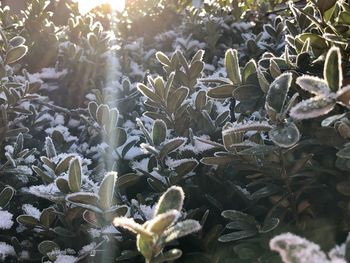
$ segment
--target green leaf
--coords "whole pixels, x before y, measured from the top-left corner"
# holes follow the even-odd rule
[[[175,225],[169,228],[165,231],[163,235],[165,243],[167,243],[175,240],[195,232],[198,232],[201,228],[201,226],[198,221],[193,220],[189,219],[181,222],[176,223]]]
[[[32,216],[28,215],[21,215],[16,218],[16,220],[17,222],[26,226],[27,227],[28,227],[32,228],[37,226],[41,224],[40,223],[39,220],[38,220]]]
[[[45,240],[46,241],[42,241],[38,246],[38,249],[41,254],[47,256],[47,254],[53,251],[54,250],[58,250],[60,249],[58,245],[54,242],[53,241]]]
[[[12,38],[9,42],[11,46],[18,46],[23,45],[26,41],[26,39],[24,37],[20,36],[16,36]]]
[[[89,112],[92,118],[96,121],[97,119],[96,113],[97,113],[98,104],[96,102],[92,101],[90,103],[89,101],[88,108]]]
[[[226,51],[225,56],[225,66],[227,73],[228,78],[231,80],[234,85],[238,85],[241,84],[242,80],[241,81],[241,76],[239,64],[238,54],[237,50],[231,49],[230,49]]]
[[[140,180],[141,176],[134,173],[130,173],[120,176],[118,176],[116,183],[116,187],[121,188],[126,188],[133,185]]]
[[[108,123],[109,125],[109,118],[110,110],[109,106],[105,104],[102,104],[98,106],[96,113],[96,121],[97,121],[99,125],[103,126],[107,126]]]
[[[108,221],[113,221],[114,218],[117,217],[125,216],[127,213],[129,209],[129,207],[127,206],[119,206],[117,205],[112,207],[107,210],[104,211],[104,218]]]
[[[168,154],[174,151],[183,145],[186,141],[186,139],[184,138],[176,138],[171,140],[170,140],[165,143],[163,143],[160,147],[160,151],[159,155],[161,159],[165,158]]]
[[[139,252],[143,255],[146,260],[146,262],[150,262],[153,256],[153,248],[151,240],[150,242],[150,237],[148,237],[145,235],[140,234],[138,235],[137,236],[137,248]]]
[[[263,95],[263,93],[259,86],[248,84],[246,85],[242,85],[233,90],[233,96],[236,100],[240,101],[244,101],[248,100],[257,99],[261,98]]]
[[[316,5],[320,11],[322,15],[328,10],[334,6],[336,4],[337,0],[317,0],[316,3]]]
[[[4,63],[7,64],[11,64],[19,60],[23,57],[24,57],[28,50],[28,48],[27,47],[23,45],[19,45],[19,46],[14,47],[9,50],[6,55]]]
[[[284,73],[272,82],[268,91],[266,98],[265,107],[266,109],[269,113],[269,115],[273,113],[271,111],[272,109],[274,113],[281,113],[284,107],[288,92],[292,82],[292,74],[290,73]]]
[[[154,144],[158,146],[159,145],[163,142],[166,138],[167,127],[165,122],[161,120],[158,119],[154,121],[152,131],[152,139]]]
[[[196,96],[195,103],[195,108],[200,111],[204,109],[204,108],[207,103],[207,95],[205,91],[203,90],[201,90],[201,92],[200,90]]]
[[[342,113],[344,114],[339,114],[331,116],[325,119],[321,122],[321,126],[324,127],[329,127],[335,123],[337,121],[341,119],[346,116],[346,113]]]
[[[166,66],[169,65],[171,65],[171,62],[167,56],[162,52],[158,51],[156,54],[156,57],[158,61],[162,64]]]
[[[115,172],[108,172],[105,177],[101,183],[98,194],[100,198],[100,207],[105,210],[109,208],[113,205],[113,201],[115,190],[115,186],[117,178],[117,173]]]
[[[237,219],[229,223],[225,226],[227,229],[234,230],[241,230],[256,229],[256,226],[246,221],[241,219]]]
[[[337,152],[336,154],[339,158],[350,159],[350,147],[346,147],[342,149]]]
[[[0,209],[6,207],[12,198],[15,192],[15,189],[9,186],[7,186],[1,191],[0,196]]]
[[[321,55],[329,48],[327,43],[325,39],[321,36],[313,33],[304,33],[297,36],[296,35],[295,42],[296,46],[299,52],[301,49],[306,40],[309,39],[310,43],[310,48],[311,46],[312,50],[316,57],[320,56]]]
[[[254,59],[251,59],[245,66],[243,70],[243,74],[242,79],[243,77],[243,82],[246,83],[251,75],[256,75],[257,73],[257,67],[256,63]]]
[[[218,240],[220,242],[231,242],[243,239],[250,237],[256,236],[258,234],[257,230],[251,229],[249,230],[245,230],[234,232],[220,236]]]
[[[45,182],[50,183],[54,181],[54,179],[52,175],[46,172],[45,172],[38,167],[33,165],[32,168],[37,175]]]
[[[100,213],[102,212],[102,210],[98,208],[99,202],[99,196],[93,193],[81,192],[75,192],[77,193],[73,193],[66,196],[66,201],[67,201],[81,207],[91,210],[95,212]]]
[[[224,166],[229,164],[233,162],[233,160],[235,160],[234,156],[221,156],[217,157],[205,157],[200,160],[200,162],[206,165],[219,165]]]
[[[234,221],[235,221],[239,220],[244,221],[251,224],[256,225],[258,224],[254,217],[251,216],[242,212],[234,210],[226,210],[221,213],[221,215],[225,218]]]
[[[327,82],[330,89],[334,92],[338,91],[341,88],[343,80],[343,77],[341,64],[342,62],[340,50],[338,47],[332,47],[328,52],[326,57],[324,69],[324,77]]]
[[[313,97],[313,98],[303,101],[298,104],[291,109],[290,114],[293,118],[298,119],[300,120],[305,119],[315,118],[326,114],[330,112],[335,107],[336,103],[336,102],[335,98],[331,97]]]
[[[54,233],[61,237],[69,238],[76,237],[75,233],[73,232],[72,231],[60,226],[58,226],[53,229]]]
[[[231,84],[225,84],[214,88],[209,88],[207,95],[212,98],[221,99],[230,98],[232,97],[235,86]]]
[[[297,127],[294,123],[285,123],[283,124],[275,127],[269,131],[269,136],[272,141],[277,145],[283,148],[287,148],[291,147],[296,144],[299,140],[300,139],[300,135],[299,131]]]
[[[262,227],[259,231],[259,233],[267,233],[273,230],[279,225],[280,221],[278,218],[270,218],[266,219]]]
[[[170,113],[175,113],[187,97],[189,93],[189,89],[185,87],[181,87],[177,89],[176,88],[175,92],[171,93],[169,97],[167,99],[167,108]]]
[[[40,222],[44,227],[49,228],[54,221],[55,221],[56,217],[55,209],[51,207],[50,207],[43,210],[40,216]]]
[[[70,155],[72,156],[67,156],[60,161],[57,165],[55,169],[55,174],[58,175],[59,175],[64,172],[69,168],[69,164],[70,162],[74,157],[74,155]]]
[[[198,163],[198,161],[194,159],[192,160],[190,160],[183,162],[179,165],[175,167],[175,172],[176,172],[178,176],[184,176],[191,172],[192,171],[197,167]]]
[[[146,97],[152,101],[156,103],[161,103],[162,100],[161,99],[154,91],[148,88],[148,87],[141,83],[138,83],[137,87],[140,92]]]
[[[68,183],[69,187],[72,192],[79,192],[80,190],[81,185],[82,181],[82,175],[81,166],[80,162],[78,158],[74,158],[70,163],[68,171],[68,179],[69,177]]]
[[[62,193],[67,194],[70,192],[69,184],[67,180],[64,178],[60,177],[55,180],[55,182],[57,187]]]
[[[191,78],[198,78],[203,70],[204,66],[204,62],[200,61],[196,61],[192,63],[189,69],[189,73]]]
[[[350,105],[350,85],[347,86],[342,88],[337,92],[336,97],[337,101],[343,105],[347,107],[349,107]]]
[[[190,63],[192,64],[196,61],[202,61],[203,57],[205,53],[205,51],[203,50],[198,50],[194,56],[193,56],[191,61]]]
[[[157,204],[155,211],[155,216],[166,212],[174,209],[180,212],[183,206],[184,198],[184,192],[181,187],[173,186],[172,186],[161,196]]]

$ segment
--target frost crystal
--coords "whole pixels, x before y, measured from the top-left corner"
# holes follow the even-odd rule
[[[4,261],[5,260],[7,256],[15,256],[15,252],[14,248],[10,245],[7,244],[3,242],[0,242],[0,261]]]
[[[55,263],[72,263],[76,262],[77,258],[73,256],[67,255],[58,255],[56,261],[55,259]]]
[[[7,211],[1,210],[0,211],[0,229],[9,229],[13,226],[14,222],[12,220],[13,215]]]
[[[40,210],[30,204],[25,204],[22,206],[22,210],[23,210],[25,214],[29,215],[39,220],[40,218],[41,213]]]

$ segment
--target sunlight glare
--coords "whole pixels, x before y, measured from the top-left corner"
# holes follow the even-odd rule
[[[121,12],[124,10],[125,6],[125,0],[77,0],[79,8],[79,12],[84,15],[94,8],[102,4],[109,4],[113,10],[120,12]]]

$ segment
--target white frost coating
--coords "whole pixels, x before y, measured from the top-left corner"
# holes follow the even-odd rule
[[[190,144],[186,144],[179,147],[179,151],[181,152],[190,151],[196,154],[202,153],[203,152],[214,148],[215,146],[200,141],[196,138],[206,139],[204,140],[210,140],[210,137],[207,135],[202,135],[200,136],[194,136],[194,145]]]
[[[79,139],[75,136],[72,136],[69,131],[67,127],[60,125],[59,125],[55,127],[47,128],[45,131],[46,133],[51,136],[52,135],[54,131],[56,131],[60,132],[63,136],[64,140],[67,142],[77,141]]]
[[[3,242],[0,242],[0,261],[4,262],[3,261],[7,258],[5,257],[11,256],[15,256],[15,251],[13,247],[12,246],[7,244]]]
[[[346,253],[346,247],[347,245],[350,241],[350,233],[349,233],[345,242],[345,243],[342,244],[338,246],[336,246],[331,250],[329,251],[328,255],[331,260],[332,263],[340,263],[344,262],[344,260]],[[340,260],[342,261],[339,261]]]
[[[7,211],[1,210],[0,211],[0,229],[9,229],[13,226],[14,222],[12,221],[13,215]],[[1,253],[1,249],[0,251]]]
[[[19,255],[19,259],[22,261],[28,261],[30,259],[30,255],[29,251],[25,250],[21,251]]]
[[[134,169],[139,169],[144,171],[148,171],[148,165],[150,158],[145,158],[139,161],[136,161],[131,163],[131,167]]]
[[[94,240],[94,238],[99,238],[101,235],[101,230],[94,228],[90,228],[88,231],[88,232]]]
[[[76,262],[77,258],[73,256],[67,255],[58,255],[55,261],[55,263],[72,263]]]
[[[165,184],[166,184],[166,182],[165,178],[156,171],[153,171],[150,173],[155,179],[159,180]]]
[[[23,210],[25,214],[29,215],[39,220],[40,218],[41,213],[40,210],[30,204],[25,204],[23,205],[22,206],[22,210]]]
[[[27,192],[34,195],[38,197],[41,197],[50,200],[56,200],[63,199],[63,198],[60,193],[60,191],[57,187],[55,183],[50,183],[52,184],[44,185],[32,186],[29,188],[23,188],[22,190],[25,192]]]
[[[131,202],[134,206],[139,207],[141,211],[147,220],[149,220],[153,218],[156,207],[156,204],[155,204],[152,206],[145,205],[143,204],[139,204],[138,200],[132,199]],[[142,219],[142,217],[138,214],[136,214],[136,216],[138,219]]]
[[[120,233],[112,224],[108,226],[103,228],[102,230],[101,228],[101,233],[104,234],[120,234]]]
[[[331,260],[329,260],[324,252],[320,250],[320,247],[316,244],[296,235],[290,233],[286,233],[277,236],[270,240],[270,249],[279,253],[284,263],[290,263],[294,262],[305,263],[346,263],[345,259],[338,257],[341,253],[343,249],[336,248],[336,250],[330,252]],[[335,256],[336,251],[337,253],[338,256]],[[345,246],[344,249],[345,252]]]
[[[43,68],[40,73],[29,74],[29,78],[31,82],[41,82],[41,80],[50,79],[57,79],[67,74],[67,70],[59,71],[59,72],[54,68]]]
[[[14,150],[14,147],[11,145],[6,145],[4,148],[6,152],[10,153],[8,154],[13,154]]]
[[[84,246],[79,252],[79,255],[85,254],[90,252],[91,251],[96,247],[96,243],[94,242],[93,242],[89,244]]]
[[[133,147],[132,146],[126,154],[125,153],[124,159],[128,160],[132,160],[136,157],[144,154],[145,153],[142,149],[142,148],[134,146]]]

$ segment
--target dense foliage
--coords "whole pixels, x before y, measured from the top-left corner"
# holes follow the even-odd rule
[[[76,4],[67,0],[56,1],[32,0],[23,14],[13,14],[8,7],[0,7],[0,261],[13,262],[207,262],[346,262],[350,259],[349,225],[350,185],[350,122],[349,118],[350,98],[350,6],[347,1],[317,0],[291,2],[242,0],[224,1],[158,1],[128,0],[124,13],[118,13],[104,5],[85,15],[80,15]]]

